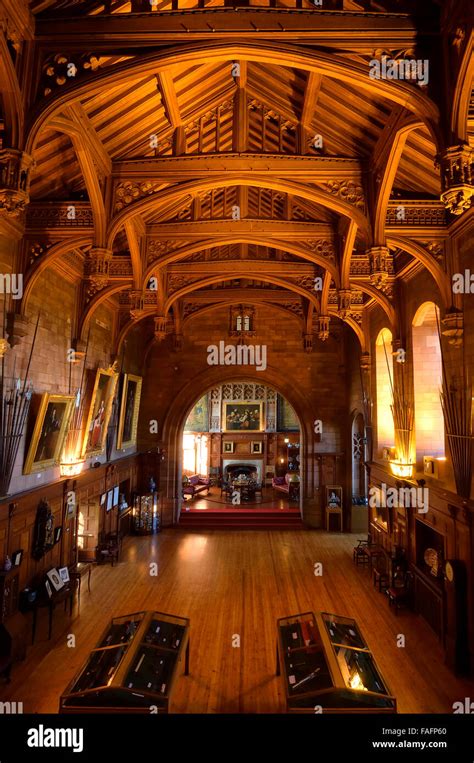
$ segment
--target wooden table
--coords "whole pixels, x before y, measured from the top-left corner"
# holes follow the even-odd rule
[[[92,562],[79,562],[69,568],[69,573],[71,581],[77,581],[78,601],[78,605],[80,608],[80,604],[81,582],[83,577],[88,573],[88,592],[91,593],[90,581],[91,583],[91,576],[93,564]]]
[[[55,592],[51,598],[38,598],[33,609],[32,640],[33,645],[35,641],[37,622],[37,617],[38,609],[41,608],[48,607],[49,611],[49,625],[48,640],[51,640],[53,617],[55,608],[57,604],[64,602],[66,608],[67,602],[69,599],[70,611],[70,615],[72,615],[73,602],[75,589],[75,585],[73,583],[70,587],[69,584],[59,591]]]
[[[255,496],[256,486],[253,482],[236,480],[231,483],[231,487],[232,491],[236,491],[240,493],[241,500],[252,500]]]

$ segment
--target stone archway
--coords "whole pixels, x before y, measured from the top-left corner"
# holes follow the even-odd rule
[[[274,369],[269,367],[262,373],[248,371],[242,376],[236,373],[236,367],[210,367],[185,385],[177,393],[167,413],[162,426],[161,448],[166,455],[160,466],[160,484],[162,493],[163,507],[168,516],[172,515],[173,524],[177,522],[181,505],[182,455],[182,437],[186,419],[194,403],[213,387],[226,382],[259,382],[273,388],[289,401],[294,409],[300,425],[300,468],[301,478],[300,509],[302,517],[308,524],[319,524],[316,517],[317,491],[319,487],[315,465],[314,445],[315,439],[312,423],[312,417],[304,398],[297,390]]]

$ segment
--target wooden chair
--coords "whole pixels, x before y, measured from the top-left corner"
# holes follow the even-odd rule
[[[369,558],[364,550],[369,544],[369,540],[363,539],[359,539],[357,546],[353,548],[353,560],[356,565],[363,564],[368,564]]]
[[[411,584],[412,576],[410,572],[404,572],[402,575],[402,585],[395,585],[395,575],[392,585],[388,588],[386,592],[388,596],[389,606],[394,606],[396,615],[399,609],[405,606],[407,607],[410,605],[411,591]]]
[[[106,563],[110,561],[113,567],[115,562],[118,562],[119,557],[120,547],[117,537],[110,537],[110,535],[114,536],[114,533],[107,535],[101,533],[96,551],[97,561],[98,564]]]
[[[388,562],[386,556],[384,555],[376,558],[375,565],[373,568],[372,577],[374,587],[378,588],[378,592],[386,591],[390,585],[390,575],[388,569]]]

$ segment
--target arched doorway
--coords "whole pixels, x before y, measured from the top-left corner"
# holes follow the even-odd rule
[[[182,437],[181,475],[183,487],[183,507],[187,511],[197,511],[203,516],[208,512],[227,514],[229,510],[237,509],[268,511],[296,511],[301,517],[301,429],[298,417],[290,402],[272,386],[254,381],[235,379],[215,386],[205,392],[191,407],[184,422]]]
[[[174,523],[178,523],[182,505],[182,490],[184,453],[183,452],[183,436],[186,421],[193,407],[202,397],[216,386],[223,383],[235,383],[235,371],[227,368],[211,367],[181,388],[170,406],[163,424],[160,450],[165,454],[160,466],[160,480],[164,510]],[[295,412],[299,427],[300,481],[299,502],[295,503],[299,511],[299,516],[307,521],[306,512],[311,511],[318,488],[315,484],[314,456],[313,452],[315,439],[311,422],[311,414],[305,410],[305,400],[289,380],[281,381],[276,369],[267,368],[264,374],[248,375],[238,383],[265,384],[287,400]]]
[[[191,408],[184,423],[181,469],[183,485],[183,507],[188,511],[198,511],[203,517],[206,512],[223,512],[224,517],[229,510],[242,509],[266,511],[300,511],[301,476],[300,439],[301,429],[297,415],[290,402],[273,387],[258,382],[235,380],[214,386],[198,399]]]

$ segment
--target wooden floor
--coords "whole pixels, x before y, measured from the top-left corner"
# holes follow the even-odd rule
[[[402,712],[452,712],[452,702],[474,695],[473,683],[456,679],[444,665],[436,638],[424,621],[411,613],[392,614],[384,597],[372,587],[367,570],[353,566],[351,552],[356,536],[326,533],[321,531],[265,532],[186,532],[169,529],[154,537],[128,538],[125,542],[121,563],[115,567],[105,566],[93,570],[91,595],[84,584],[80,614],[75,607],[72,621],[59,609],[56,616],[52,641],[47,641],[46,611],[41,611],[36,644],[29,648],[27,660],[15,666],[11,685],[0,685],[1,700],[23,701],[25,713],[57,712],[59,696],[85,659],[111,617],[144,609],[155,609],[191,618],[191,674],[178,679],[172,712],[239,713],[284,712],[284,697],[281,680],[275,676],[276,618],[309,610],[324,610],[355,617]],[[158,561],[159,577],[149,576],[149,563]],[[406,648],[397,648],[396,640],[399,633],[406,634]],[[313,572],[315,562],[323,563],[323,575],[317,578]],[[232,648],[232,635],[240,634],[241,648]],[[75,634],[76,648],[67,647],[67,634]]]

